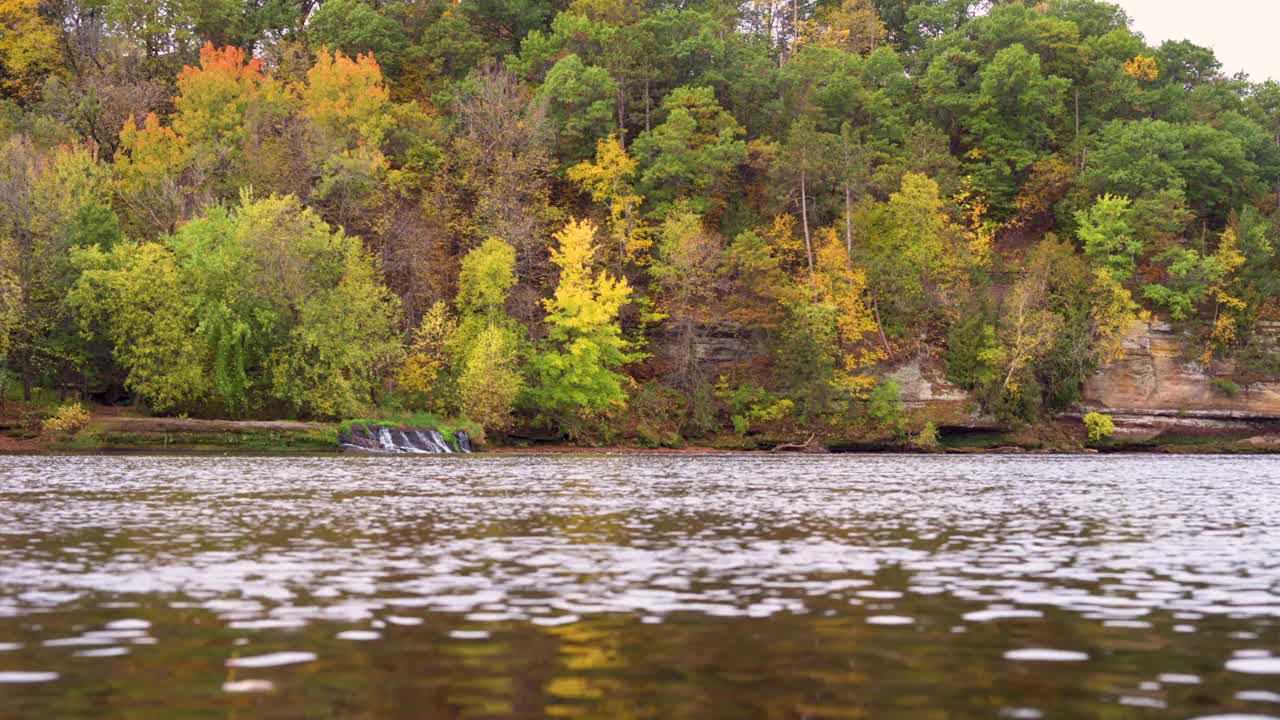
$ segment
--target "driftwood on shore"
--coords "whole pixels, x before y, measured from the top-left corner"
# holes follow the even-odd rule
[[[803,443],[781,443],[772,448],[769,452],[783,452],[790,451],[812,453],[822,453],[828,451],[820,442],[815,442],[816,438],[816,434],[811,434],[807,440]]]

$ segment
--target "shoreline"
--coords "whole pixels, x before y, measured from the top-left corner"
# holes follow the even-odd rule
[[[662,447],[622,444],[596,446],[557,442],[518,442],[492,443],[476,450],[479,455],[583,455],[838,454],[1032,455],[1037,454],[1280,454],[1280,435],[1267,434],[1239,437],[1208,433],[1163,436],[1141,440],[1120,438],[1091,444],[1061,434],[1061,425],[1052,420],[1018,431],[945,434],[937,446],[922,449],[901,438],[846,437],[829,436],[803,443],[788,442],[797,432],[754,435],[750,437],[723,435],[711,439]],[[15,418],[0,418],[0,455],[61,454],[171,454],[316,455],[363,454],[378,455],[383,453],[352,453],[339,445],[339,424],[275,420],[219,420],[133,416],[115,412],[95,412],[89,424],[75,435],[56,437],[34,433],[29,423]]]

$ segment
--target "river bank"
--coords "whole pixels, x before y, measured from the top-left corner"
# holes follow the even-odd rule
[[[39,423],[23,416],[0,418],[0,454],[77,452],[100,453],[159,452],[231,452],[299,454],[338,452],[337,426],[333,424],[285,420],[263,421],[244,421],[146,417],[123,414],[113,409],[95,408],[87,425],[76,433],[52,434],[39,431]]]
[[[947,454],[1142,453],[1180,454],[1191,453],[1222,453],[1243,454],[1280,453],[1280,434],[1224,433],[1217,429],[1142,437],[1120,436],[1098,443],[1088,443],[1076,418],[1063,418],[1017,429],[942,427],[934,442],[925,444],[910,436],[850,436],[837,433],[808,433],[802,429],[741,436],[731,433],[663,446],[626,441],[599,445],[499,437],[476,449],[495,454],[648,454],[669,455],[735,452],[788,453],[943,453]],[[71,435],[39,433],[39,425],[26,416],[0,418],[0,454],[81,453],[170,453],[323,454],[351,451],[340,443],[341,424],[284,420],[220,420],[132,416],[111,408],[96,408],[85,428]]]

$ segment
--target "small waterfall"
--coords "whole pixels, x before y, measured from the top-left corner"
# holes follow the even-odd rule
[[[394,428],[376,425],[353,425],[345,432],[340,432],[338,439],[339,447],[345,451],[390,454],[445,454],[473,452],[469,436],[462,430],[454,432],[452,438],[456,443],[456,447],[449,444],[439,430],[432,428]]]
[[[395,442],[395,446],[399,452],[408,453],[425,453],[429,451],[415,445],[410,434],[400,430],[392,430],[391,435]]]
[[[389,429],[383,426],[379,426],[377,430],[377,438],[380,448],[385,452],[394,453],[399,451],[393,440]]]
[[[435,429],[431,429],[426,432],[431,441],[433,446],[437,448],[437,452],[446,453],[453,453],[452,449],[444,439],[441,433]]]
[[[438,449],[434,445],[424,431],[420,430],[413,431],[413,436],[418,446],[422,448],[424,452],[433,453],[437,453]]]
[[[468,433],[464,430],[460,429],[454,432],[454,438],[459,452],[464,453],[469,453],[473,452]]]

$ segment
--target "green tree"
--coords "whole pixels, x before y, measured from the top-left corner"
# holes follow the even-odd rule
[[[455,302],[460,320],[458,326],[446,346],[453,378],[458,411],[489,429],[501,430],[510,426],[513,405],[524,386],[521,363],[524,350],[521,346],[521,327],[505,313],[504,306],[515,283],[516,254],[514,248],[498,238],[490,238],[463,257]]]
[[[97,248],[85,251],[77,261],[84,269],[73,297],[81,316],[106,327],[118,362],[129,374],[128,384],[159,409],[203,410],[240,415],[286,413],[317,417],[354,416],[371,403],[378,379],[401,351],[397,337],[398,303],[379,280],[377,265],[356,239],[331,228],[291,196],[253,200],[247,194],[234,210],[218,207],[182,226],[163,246],[119,244],[108,253]],[[156,276],[156,288],[137,289],[150,273]]]
[[[899,333],[920,319],[928,304],[928,285],[941,284],[948,249],[946,241],[947,220],[937,184],[925,176],[909,173],[903,177],[901,190],[893,193],[888,202],[876,204],[865,211],[857,237],[865,239],[855,247],[856,260],[866,269],[873,306],[888,328]]]
[[[315,48],[327,48],[342,52],[351,58],[366,53],[375,58],[394,76],[399,70],[408,41],[402,24],[380,12],[362,0],[326,0],[312,13],[307,23],[307,33]]]
[[[548,105],[549,118],[556,133],[558,153],[565,166],[572,165],[591,156],[598,140],[607,136],[614,127],[614,107],[618,91],[617,84],[604,68],[585,65],[576,54],[570,54],[556,62],[548,72],[540,92]]]
[[[1135,238],[1127,221],[1130,209],[1130,201],[1126,198],[1107,194],[1099,197],[1087,212],[1076,213],[1077,236],[1081,242],[1085,256],[1094,267],[1106,271],[1115,281],[1123,283],[1132,278],[1135,270],[1135,260],[1142,250],[1142,243]]]
[[[964,121],[971,143],[978,151],[980,163],[975,167],[983,193],[992,200],[993,207],[1006,208],[1013,198],[1015,186],[1015,174],[1026,170],[1050,148],[1055,138],[1053,127],[1064,111],[1064,96],[1070,80],[1042,74],[1040,57],[1029,52],[1019,43],[999,51],[981,71],[978,92],[972,100]]]
[[[86,333],[103,332],[112,349],[114,359],[126,373],[125,386],[145,399],[157,411],[195,408],[215,391],[208,369],[207,350],[200,332],[194,305],[190,303],[181,270],[172,252],[158,243],[121,243],[108,250],[93,245],[73,253],[73,262],[82,272],[68,296],[68,304],[76,313]]]
[[[731,182],[739,165],[747,161],[746,146],[741,137],[746,132],[733,117],[719,105],[711,87],[681,87],[672,91],[662,103],[667,116],[664,122],[636,139],[632,149],[642,167],[640,188],[642,194],[656,204],[655,213],[661,212],[671,202],[679,198],[687,199],[695,211],[702,212],[722,205],[732,189]]]

